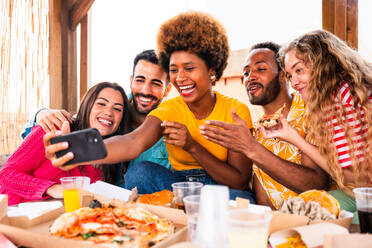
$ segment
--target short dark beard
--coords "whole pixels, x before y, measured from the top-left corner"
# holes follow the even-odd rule
[[[140,93],[136,93],[138,94],[133,95],[132,99],[133,101],[134,108],[136,112],[142,115],[146,115],[152,111],[154,109],[160,104],[160,102],[158,98],[152,95],[145,95]],[[140,96],[153,98],[156,101],[158,101],[158,103],[154,105],[151,109],[145,111],[141,111],[138,107],[138,104],[136,100],[136,96],[137,97]]]
[[[276,99],[280,92],[280,88],[281,88],[279,81],[279,72],[276,77],[272,80],[270,82],[264,89],[263,87],[264,92],[260,95],[262,96],[254,97],[250,97],[249,93],[247,91],[249,99],[249,100],[252,105],[257,105],[264,106],[272,102]],[[258,82],[258,83],[262,85],[262,84]]]

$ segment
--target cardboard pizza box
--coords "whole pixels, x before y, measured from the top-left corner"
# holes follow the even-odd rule
[[[322,247],[324,243],[324,235],[331,234],[344,234],[342,235],[348,234],[348,230],[345,228],[339,225],[331,223],[320,223],[316,224],[308,225],[303,226],[295,227],[279,231],[271,234],[269,238],[269,241],[272,247],[274,248],[281,244],[285,243],[289,237],[293,237],[295,235],[299,235],[308,248]]]
[[[163,248],[172,247],[180,242],[189,241],[188,227],[183,227],[182,229],[177,232],[171,237],[167,239],[162,241],[156,245],[151,248]]]
[[[170,248],[201,248],[200,246],[194,243],[190,242],[180,242],[182,243],[178,243],[169,247]]]
[[[101,247],[112,247],[112,244],[95,244],[88,242],[62,238],[52,236],[49,232],[49,229],[56,218],[31,226],[28,226],[23,228],[14,226],[11,224],[6,225],[4,224],[0,224],[0,233],[2,233],[12,242],[16,244],[32,248],[59,248],[72,247],[76,248]],[[180,215],[181,210],[171,209],[164,207],[140,204],[149,211],[163,218],[167,218],[175,223],[176,230],[174,235],[163,241],[158,243],[155,247],[158,248],[168,247],[168,245],[163,246],[163,242],[168,242],[169,245],[174,244],[179,238],[179,234],[182,238],[182,231],[185,227],[186,220],[183,215]],[[121,206],[129,203],[114,199],[107,198],[97,195],[90,193],[83,196],[82,202],[83,206],[88,203],[88,199],[94,198],[103,201],[110,201],[114,204]],[[174,236],[175,240],[171,241]]]
[[[282,230],[295,227],[307,225],[309,222],[309,218],[305,216],[301,216],[292,214],[283,213],[276,211],[272,211],[272,217],[269,230],[269,234]]]
[[[349,230],[354,214],[350,212],[343,210],[340,213],[339,218],[335,220],[329,220],[325,221],[319,220],[310,221],[309,224],[326,223],[332,223],[337,224],[344,227]]]
[[[12,226],[24,228],[28,228],[54,219],[61,215],[64,211],[63,204],[59,201],[38,201],[36,202],[32,202],[22,203],[15,207],[8,207],[7,218],[8,224]]]
[[[323,248],[348,248],[353,247],[364,248],[368,248],[372,247],[372,234],[361,234],[353,233],[355,234],[350,234],[344,235],[340,234],[326,235],[324,237],[324,243]]]
[[[299,226],[316,224],[323,223],[331,223],[339,225],[348,229],[350,228],[351,222],[353,217],[353,213],[346,211],[341,211],[339,218],[335,220],[326,220],[328,221],[321,220],[317,220],[311,221],[308,217],[304,216],[295,215],[295,214],[282,213],[278,211],[273,211],[273,215],[270,226],[270,230],[269,233],[271,233],[285,229]]]

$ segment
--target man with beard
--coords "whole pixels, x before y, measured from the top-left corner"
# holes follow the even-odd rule
[[[159,62],[154,50],[145,50],[137,55],[134,60],[133,71],[132,75],[130,77],[131,96],[129,96],[129,108],[132,118],[132,127],[134,129],[141,125],[145,119],[147,114],[157,107],[165,96],[167,95],[171,86],[166,73],[159,64]],[[71,121],[72,115],[64,110],[41,109],[27,126],[25,132],[21,135],[24,139],[34,125],[41,125],[46,132],[53,130],[57,127],[61,128],[63,121]],[[134,160],[130,161],[129,168],[134,164],[144,161],[149,161],[163,166],[169,169],[170,168],[170,164],[168,160],[168,154],[162,138],[156,144],[141,154]],[[117,185],[123,187],[124,187],[123,176],[118,176]],[[125,168],[122,168],[123,174],[125,173]]]
[[[256,138],[252,135],[246,123],[232,110],[232,115],[237,124],[230,124],[217,121],[208,121],[200,128],[205,137],[211,141],[244,154],[254,162],[253,188],[255,192],[257,204],[267,205],[274,209],[278,209],[283,199],[287,199],[307,190],[325,188],[327,181],[326,173],[307,156],[301,152],[298,148],[291,144],[279,139],[264,138],[262,133],[266,131],[262,128],[256,130]],[[296,93],[290,94],[288,88],[284,72],[280,67],[277,59],[279,46],[271,41],[254,45],[250,50],[244,65],[244,82],[250,102],[255,105],[262,105],[265,115],[271,115],[284,106],[281,118],[287,118],[288,123],[310,142],[304,127],[304,103],[300,95]]]

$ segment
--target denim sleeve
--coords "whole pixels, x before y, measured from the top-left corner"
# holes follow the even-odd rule
[[[37,125],[36,121],[36,117],[38,113],[42,110],[46,109],[48,108],[41,108],[43,109],[39,109],[32,117],[24,127],[23,132],[22,130],[21,136],[24,140],[29,133],[30,133],[32,128]]]

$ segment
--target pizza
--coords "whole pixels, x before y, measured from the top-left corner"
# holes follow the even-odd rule
[[[264,127],[266,128],[270,128],[275,126],[279,124],[280,122],[280,116],[282,113],[286,105],[285,103],[282,107],[277,110],[274,114],[270,115],[265,115],[258,121],[259,125]]]
[[[136,248],[149,247],[154,245],[158,242],[168,237],[174,233],[174,225],[171,221],[161,218],[134,204],[130,204],[124,207],[113,206],[107,203],[102,204],[94,199],[95,202],[91,203],[89,207],[81,208],[73,212],[63,214],[55,220],[50,229],[50,233],[55,236],[90,241],[94,243],[108,243],[113,245],[113,247]]]
[[[172,191],[168,190],[162,190],[162,191],[151,193],[153,194],[144,194],[139,196],[136,200],[136,202],[147,204],[165,206],[170,206],[174,197],[174,195]]]

